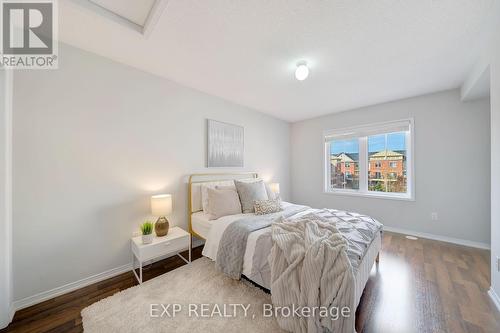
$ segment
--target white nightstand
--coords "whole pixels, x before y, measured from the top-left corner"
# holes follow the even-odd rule
[[[191,241],[191,236],[189,233],[178,227],[172,227],[166,236],[162,237],[154,237],[152,244],[142,244],[142,236],[132,238],[131,245],[133,261],[133,272],[139,283],[142,284],[142,267],[144,262],[153,259],[175,253],[187,263],[191,263],[191,249],[190,245]],[[189,257],[187,260],[179,253],[184,250],[189,250]],[[139,263],[139,274],[137,276],[135,264],[137,260]]]

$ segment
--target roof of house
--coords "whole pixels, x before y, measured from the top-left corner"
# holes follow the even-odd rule
[[[403,158],[404,156],[403,154],[390,150],[384,150],[380,151],[370,155],[370,158]]]
[[[341,160],[344,162],[353,162],[356,160],[358,160],[358,154],[353,154],[355,153],[350,154],[346,153],[343,152],[336,155],[334,154],[331,155],[331,159],[336,159]]]

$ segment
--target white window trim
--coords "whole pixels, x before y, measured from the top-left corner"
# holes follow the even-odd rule
[[[415,147],[414,143],[415,129],[413,117],[396,121],[375,123],[354,127],[336,129],[324,131],[322,137],[322,143],[324,147],[323,176],[323,193],[331,195],[352,196],[383,199],[410,201],[415,201],[415,167],[414,163]],[[338,134],[341,138],[344,132],[347,136],[361,130],[365,131],[369,131],[391,126],[392,125],[408,121],[411,130],[406,134],[407,156],[406,170],[407,174],[407,193],[393,193],[368,191],[368,158],[367,154],[368,148],[367,136],[359,137],[359,190],[343,189],[330,189],[328,184],[331,174],[331,168],[327,166],[330,164],[330,144],[324,140],[333,134]]]

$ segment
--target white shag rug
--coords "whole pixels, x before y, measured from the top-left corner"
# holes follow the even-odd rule
[[[148,281],[139,286],[132,287],[91,305],[82,311],[83,325],[85,333],[138,332],[148,333],[171,332],[219,332],[223,333],[236,332],[283,332],[273,317],[264,317],[263,305],[271,303],[270,295],[246,281],[237,281],[227,277],[216,270],[213,262],[206,258],[201,258],[186,265]],[[249,307],[245,312],[242,306]]]

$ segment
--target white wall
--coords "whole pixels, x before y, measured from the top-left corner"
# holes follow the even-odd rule
[[[291,134],[292,157],[291,161],[292,197],[293,201],[308,204],[315,207],[325,207],[349,210],[365,213],[379,219],[386,226],[487,244],[490,242],[490,159],[489,100],[483,100],[467,103],[461,103],[459,90],[454,90],[353,110],[293,124]],[[405,201],[327,194],[323,194],[323,155],[324,151],[322,134],[324,130],[409,118],[415,119],[415,154],[416,201]],[[438,212],[439,218],[437,222],[431,220],[431,212]]]
[[[492,50],[490,54],[491,58],[490,68],[491,90],[490,94],[491,98],[491,190],[491,249],[491,266],[492,288],[496,294],[497,300],[500,311],[500,272],[497,265],[497,258],[500,257],[500,176],[499,172],[500,168],[500,3],[497,3],[496,10],[496,27],[492,30],[496,32],[491,42]]]
[[[7,326],[11,319],[12,311],[11,307],[12,303],[12,205],[11,201],[12,193],[11,177],[12,159],[12,110],[11,106],[12,100],[12,73],[4,70],[0,68],[0,328]]]
[[[245,168],[236,170],[257,171],[264,178],[280,182],[286,199],[289,192],[289,124],[263,114],[187,88],[166,80],[65,45],[60,45],[60,70],[48,71],[18,71],[14,81],[14,276],[15,280],[14,299],[18,300],[131,262],[129,238],[149,212],[149,196],[154,193],[173,193],[174,212],[170,222],[187,229],[187,175],[197,172],[221,172],[229,169],[205,169],[205,122],[207,118],[238,124],[245,127]]]
[[[491,117],[491,225],[491,287],[490,294],[500,310],[500,271],[497,265],[497,259],[500,255],[500,176],[498,172],[500,169],[500,2],[496,1],[485,24],[485,28],[480,40],[480,57],[462,87],[462,94],[464,98],[468,98],[472,91],[481,89],[484,72],[489,77],[490,81]]]

